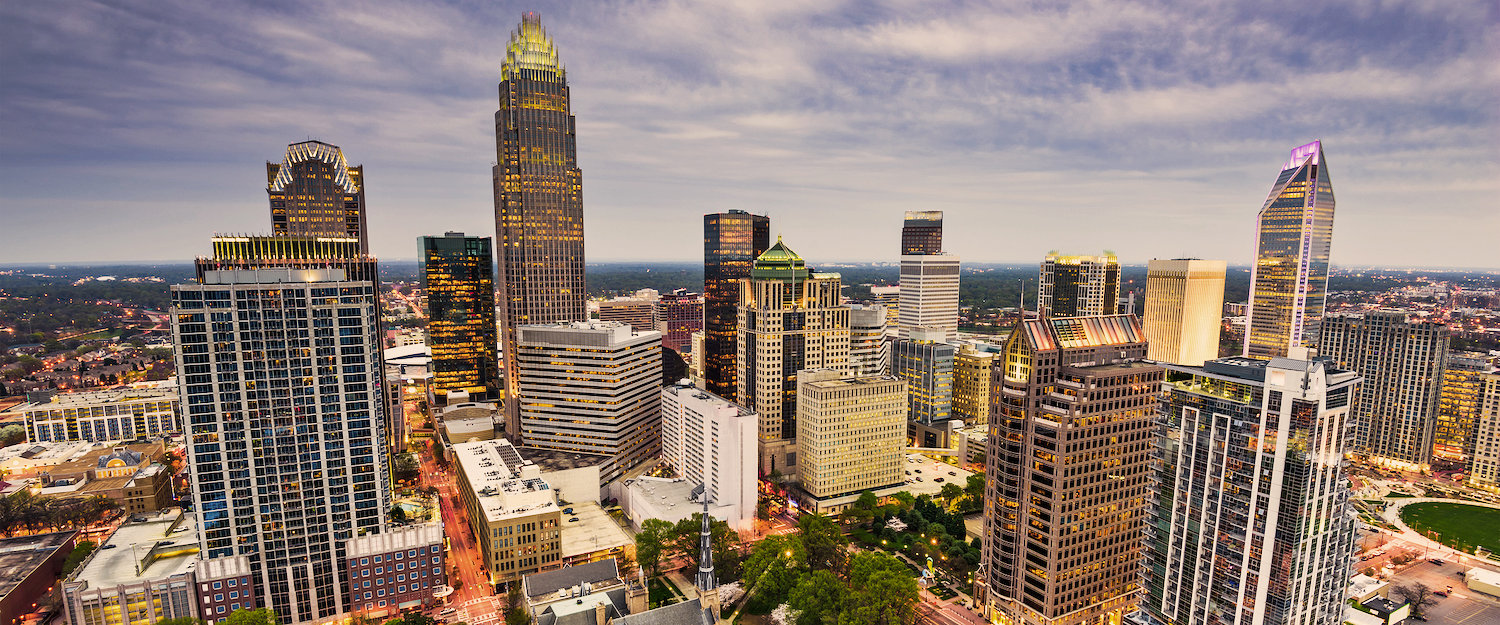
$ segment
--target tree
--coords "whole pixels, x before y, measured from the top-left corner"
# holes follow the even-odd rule
[[[828,517],[817,514],[806,514],[799,519],[798,524],[801,540],[807,553],[807,562],[815,570],[822,570],[841,571],[845,563],[847,539],[842,532]]]
[[[278,621],[275,612],[269,608],[261,608],[259,609],[243,609],[232,612],[224,621],[224,625],[277,625]]]
[[[958,507],[959,500],[964,494],[964,489],[954,482],[949,482],[944,484],[939,493],[939,497],[946,502],[948,509],[954,509]]]
[[[637,560],[652,576],[659,575],[662,556],[666,553],[673,528],[672,524],[666,521],[658,519],[648,519],[642,523],[641,530],[637,533],[635,539]]]
[[[155,625],[202,625],[203,621],[202,620],[190,617],[180,617],[176,618],[162,619],[156,622]]]
[[[94,551],[96,545],[94,542],[85,540],[77,543],[74,548],[65,559],[62,570],[64,577],[76,569],[89,554]]]
[[[405,482],[413,480],[420,476],[420,465],[414,456],[408,453],[397,455],[392,463],[392,477],[395,482]]]
[[[789,602],[790,606],[799,611],[795,625],[836,625],[839,613],[845,601],[847,591],[843,583],[830,571],[815,571],[802,577],[790,593]]]
[[[915,580],[903,571],[878,570],[869,576],[863,584],[855,584],[851,578],[852,592],[844,610],[840,614],[839,625],[913,625],[917,618],[916,607],[919,595]]]
[[[407,516],[405,510],[398,505],[392,507],[389,512],[389,517],[390,521],[396,524],[404,524],[407,520]]]
[[[0,428],[0,447],[5,447],[20,443],[24,441],[26,436],[24,427],[16,424],[12,424]]]
[[[747,584],[747,591],[766,599],[770,605],[781,604],[806,571],[807,553],[799,535],[776,535],[768,537],[757,544],[745,562],[744,573]]]
[[[1411,605],[1411,609],[1414,616],[1423,616],[1426,608],[1437,603],[1437,599],[1432,594],[1432,589],[1420,582],[1411,582],[1413,583],[1398,586],[1394,589],[1395,593]]]

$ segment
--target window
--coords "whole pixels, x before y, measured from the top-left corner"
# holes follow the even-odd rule
[[[213,590],[217,590],[221,589],[221,582],[217,581],[216,581],[212,583]]]
[[[361,558],[360,561],[360,565],[363,566],[367,566],[369,563],[369,558],[365,557],[367,558]]]

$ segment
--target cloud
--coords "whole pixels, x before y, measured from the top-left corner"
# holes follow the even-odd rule
[[[644,240],[660,259],[699,259],[701,214],[733,207],[768,213],[789,242],[812,260],[890,260],[903,209],[949,210],[949,249],[975,261],[1031,261],[1049,249],[1116,249],[1129,260],[1190,254],[1248,261],[1251,220],[1288,149],[1315,137],[1324,139],[1340,204],[1334,262],[1493,266],[1486,239],[1499,230],[1500,139],[1493,110],[1500,83],[1498,9],[1481,1],[1441,3],[1395,1],[1182,3],[1118,2],[864,2],[793,0],[700,3],[668,0],[502,6],[466,1],[214,5],[166,0],[148,3],[0,3],[0,218],[30,234],[0,251],[0,262],[187,258],[205,252],[212,231],[265,230],[264,160],[279,160],[285,144],[313,136],[339,145],[367,170],[374,248],[385,258],[410,258],[415,236],[443,230],[492,231],[489,166],[495,157],[493,118],[503,47],[522,10],[539,9],[568,69],[583,177],[591,260],[637,256]],[[1442,237],[1407,237],[1403,233],[1450,226]]]

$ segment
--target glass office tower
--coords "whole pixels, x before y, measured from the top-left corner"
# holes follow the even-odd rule
[[[735,358],[736,354],[737,318],[740,293],[739,281],[749,278],[752,263],[769,248],[769,217],[737,210],[704,215],[704,354],[694,356],[704,362],[706,390],[734,402],[737,391]]]
[[[576,160],[576,132],[565,71],[537,13],[526,13],[508,45],[499,86],[499,107],[495,116],[497,163],[493,169],[497,256],[506,380],[515,380],[515,334],[517,326],[587,320],[584,268],[584,232],[580,170]],[[520,432],[515,402],[507,402],[507,432]]]
[[[1316,141],[1294,149],[1281,171],[1257,218],[1256,257],[1252,272],[1247,328],[1243,354],[1250,357],[1265,358],[1288,355],[1290,347],[1314,345],[1317,325],[1323,314],[1334,217],[1335,201],[1320,142]]]
[[[1112,252],[1106,251],[1100,256],[1076,255],[1060,255],[1056,250],[1047,254],[1040,266],[1038,307],[1040,317],[1073,317],[1111,315],[1119,313],[1120,268],[1117,256]]]
[[[901,255],[921,255],[942,253],[942,233],[943,211],[906,211],[902,229]]]
[[[432,393],[436,402],[445,403],[449,391],[465,391],[472,400],[495,400],[501,397],[497,345],[491,240],[487,237],[470,237],[458,232],[450,232],[441,237],[419,237],[420,272],[429,316],[427,331],[433,366]]]
[[[340,147],[312,140],[288,145],[282,163],[267,162],[267,187],[274,235],[283,236],[330,237],[351,237],[358,240],[360,253],[369,254],[362,166],[348,166]]]

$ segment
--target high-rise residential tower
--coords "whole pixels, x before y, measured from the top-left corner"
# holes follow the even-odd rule
[[[1115,623],[1135,605],[1139,592],[1139,561],[1156,405],[1164,369],[1144,360],[1147,347],[1139,322],[1133,315],[1023,319],[1008,337],[995,372],[986,464],[986,491],[981,569],[975,579],[975,597],[989,622],[1046,625]]]
[[[903,225],[901,247],[901,255],[942,254],[942,233],[943,211],[906,211]]]
[[[955,345],[943,342],[941,332],[920,328],[911,333],[910,338],[898,339],[892,344],[891,374],[908,383],[909,431],[915,446],[929,448],[948,447],[952,404],[953,400]]]
[[[797,458],[795,439],[797,428],[797,376],[802,369],[847,369],[850,346],[849,307],[840,304],[840,274],[816,272],[807,266],[804,260],[779,240],[756,259],[748,280],[742,280],[739,310],[736,372],[738,402],[759,415],[760,472],[763,476],[774,470],[784,475],[795,475]]]
[[[1148,262],[1145,311],[1143,325],[1149,345],[1147,358],[1161,362],[1195,366],[1218,357],[1226,266],[1226,261],[1189,259],[1159,260],[1154,259]]]
[[[1120,267],[1116,254],[1108,251],[1098,256],[1076,255],[1060,255],[1056,250],[1047,254],[1040,266],[1038,308],[1040,317],[1071,317],[1112,315],[1119,313]]]
[[[282,163],[266,162],[268,191],[273,231],[277,236],[322,237],[348,237],[359,240],[359,253],[369,254],[362,166],[349,166],[340,148],[320,141],[309,141],[289,144]]]
[[[704,354],[695,354],[695,358],[702,361],[707,391],[734,402],[737,396],[736,367],[736,343],[740,297],[740,281],[749,278],[754,260],[769,248],[769,217],[737,210],[704,215]]]
[[[1319,338],[1319,355],[1333,360],[1341,368],[1357,372],[1365,379],[1353,403],[1354,447],[1351,451],[1377,463],[1409,470],[1425,469],[1430,466],[1443,372],[1447,368],[1450,331],[1446,325],[1419,320],[1405,310],[1380,310],[1361,313],[1339,313],[1324,317]]]
[[[543,28],[538,14],[527,12],[508,43],[499,90],[499,107],[494,118],[498,158],[493,170],[494,205],[504,365],[508,385],[515,371],[514,346],[516,328],[526,325],[587,320],[584,268],[584,233],[581,173],[577,163],[575,120],[570,111],[570,98],[566,75],[553,42]],[[507,432],[519,431],[519,413],[515,402],[507,402]]]
[[[1160,464],[1151,481],[1145,558],[1140,564],[1146,591],[1140,606],[1153,622],[1186,625],[1335,625],[1342,623],[1357,526],[1342,465],[1351,400],[1360,377],[1355,373],[1336,369],[1326,361],[1277,358],[1268,361],[1237,357],[1210,361],[1200,367],[1169,365],[1159,419],[1157,452]]]
[[[457,232],[450,232],[441,237],[419,237],[419,269],[429,317],[427,331],[432,360],[432,396],[438,404],[445,405],[448,392],[463,391],[474,400],[496,400],[501,398],[501,384],[497,354],[497,338],[491,241],[489,237],[469,237]]]
[[[171,318],[186,430],[193,499],[201,516],[200,551],[204,559],[244,555],[250,559],[256,597],[289,624],[326,620],[348,612],[345,543],[361,535],[386,532],[386,514],[392,504],[383,422],[387,405],[382,395],[377,296],[373,282],[345,280],[343,269],[281,269],[207,271],[202,284],[173,285]]]
[[[1485,375],[1495,371],[1494,358],[1482,352],[1450,352],[1448,365],[1444,372],[1434,439],[1434,456],[1453,461],[1467,461],[1472,455],[1475,442],[1474,433],[1478,418]]]
[[[1324,311],[1335,206],[1335,200],[1320,141],[1295,148],[1282,168],[1257,218],[1256,257],[1252,270],[1244,356],[1264,358],[1286,355],[1291,347],[1315,344],[1317,325]]]
[[[1500,372],[1484,373],[1479,386],[1479,404],[1473,438],[1473,449],[1470,461],[1468,484],[1474,487],[1486,489],[1495,492],[1500,492]]]
[[[610,482],[660,452],[662,354],[660,333],[653,330],[640,330],[615,322],[595,322],[522,326],[517,332],[517,375],[514,387],[521,414],[522,436],[528,447],[613,457],[614,463],[601,469],[601,482]]]

